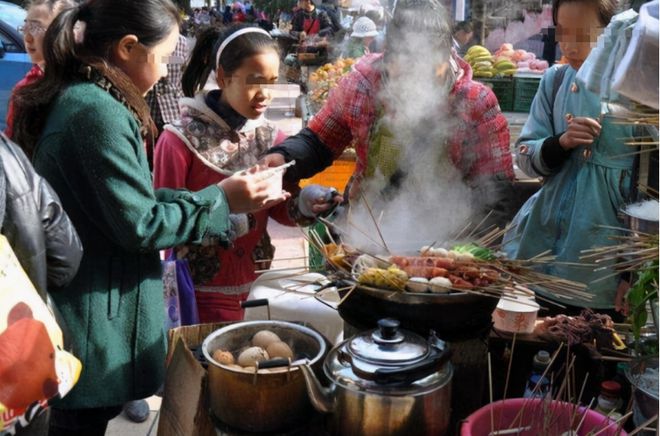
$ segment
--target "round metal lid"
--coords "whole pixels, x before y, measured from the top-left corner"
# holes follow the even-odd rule
[[[355,364],[357,359],[377,366],[403,366],[417,362],[429,355],[429,346],[427,340],[418,335],[399,328],[399,321],[389,318],[378,320],[379,328],[354,337],[347,345],[347,350]]]

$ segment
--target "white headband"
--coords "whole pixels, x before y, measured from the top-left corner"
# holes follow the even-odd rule
[[[224,50],[228,45],[231,42],[238,37],[244,34],[249,33],[261,33],[271,38],[270,34],[263,29],[259,27],[246,27],[235,32],[228,36],[221,44],[217,52],[215,66],[216,70],[217,69],[221,55]]]

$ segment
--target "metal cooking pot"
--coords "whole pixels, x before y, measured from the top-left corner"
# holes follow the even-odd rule
[[[646,233],[651,234],[659,234],[659,222],[646,219],[631,214],[624,208],[620,210],[620,212],[625,226],[630,229],[634,232]]]
[[[379,318],[392,317],[400,321],[402,327],[425,336],[431,329],[444,341],[459,341],[478,337],[490,329],[492,322],[492,313],[495,309],[499,299],[491,296],[459,292],[443,294],[400,292],[359,285],[338,307],[339,314],[347,323],[359,330],[365,330],[376,324]]]
[[[202,351],[208,362],[208,388],[211,411],[222,422],[237,429],[255,432],[277,431],[289,428],[308,419],[314,412],[307,395],[305,380],[299,367],[292,367],[254,371],[250,372],[218,363],[212,358],[213,352],[219,349],[230,351],[235,355],[250,342],[255,333],[262,330],[268,330],[276,334],[293,349],[295,359],[307,359],[312,367],[319,367],[328,349],[325,340],[319,333],[308,327],[291,322],[262,320],[262,321],[239,322],[214,331],[203,342]]]
[[[450,406],[452,367],[448,361],[450,354],[444,343],[432,333],[428,339],[399,328],[399,321],[390,318],[378,320],[378,329],[359,334],[339,344],[330,351],[324,362],[323,371],[332,383],[330,388],[323,388],[309,366],[301,365],[306,380],[309,396],[313,404],[319,411],[332,413],[332,432],[342,435],[442,435],[446,433],[450,420]]]

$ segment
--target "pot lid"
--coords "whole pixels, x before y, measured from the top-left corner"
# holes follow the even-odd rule
[[[399,321],[391,318],[386,318],[378,321],[378,329],[366,332],[351,339],[347,346],[347,350],[353,361],[357,359],[374,365],[393,366],[399,366],[411,364],[419,361],[429,355],[429,347],[427,340],[418,335],[399,328]]]
[[[418,335],[399,328],[399,321],[388,318],[378,321],[378,329],[365,332],[343,342],[331,350],[324,364],[324,369],[329,378],[343,386],[353,388],[357,387],[371,391],[393,392],[391,390],[416,392],[446,383],[451,374],[451,367],[448,363],[451,352],[441,340],[436,337],[433,331],[427,340]]]

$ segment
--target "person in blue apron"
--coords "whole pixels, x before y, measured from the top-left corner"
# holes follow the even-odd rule
[[[553,16],[560,48],[568,60],[568,65],[557,65],[548,70],[541,81],[527,120],[516,146],[518,165],[527,175],[544,178],[543,187],[525,203],[515,217],[503,241],[503,251],[512,259],[528,259],[549,250],[556,260],[540,267],[544,273],[586,284],[591,300],[581,300],[537,290],[542,298],[565,306],[549,305],[549,310],[575,315],[586,307],[621,318],[614,310],[617,288],[627,286],[612,268],[614,261],[597,270],[584,262],[580,265],[583,250],[616,244],[612,237],[619,233],[611,227],[622,227],[616,215],[630,193],[633,162],[632,149],[624,143],[633,135],[632,127],[616,124],[606,117],[601,117],[601,98],[576,81],[576,76],[595,44],[597,38],[614,14],[615,4],[612,0],[586,1],[554,0]]]

